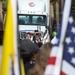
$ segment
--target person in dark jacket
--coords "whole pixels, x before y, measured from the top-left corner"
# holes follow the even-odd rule
[[[31,53],[29,58],[31,59],[25,63],[25,71],[26,75],[27,75],[28,71],[34,67],[36,62],[37,52],[33,52]]]
[[[35,65],[36,61],[36,57],[39,51],[39,47],[29,39],[23,39],[25,40],[21,40],[20,44],[20,48],[21,58],[23,59],[25,70],[26,75],[30,69]]]
[[[38,32],[38,30],[35,30],[34,33],[33,38],[33,42],[36,43],[36,36]]]

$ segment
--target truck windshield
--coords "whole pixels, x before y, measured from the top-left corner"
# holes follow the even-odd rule
[[[18,15],[18,25],[40,25],[44,26],[47,25],[46,22],[47,24],[46,20],[46,16],[44,15]]]

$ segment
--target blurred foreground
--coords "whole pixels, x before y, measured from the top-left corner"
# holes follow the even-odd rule
[[[2,46],[0,46],[0,64],[1,66],[1,62],[2,50]]]

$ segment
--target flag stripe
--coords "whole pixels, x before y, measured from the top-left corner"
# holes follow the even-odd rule
[[[44,75],[52,75],[53,74],[54,66],[55,65],[48,65],[47,64],[46,69],[44,73]]]
[[[61,75],[68,75],[63,72],[61,72]]]
[[[49,64],[55,65],[56,57],[50,57],[48,61],[48,65]]]
[[[75,75],[75,68],[70,65],[69,63],[64,60],[63,62],[62,71],[63,72],[67,74],[68,75]]]
[[[53,46],[50,54],[50,57],[56,57],[56,56],[58,52],[59,51],[55,50],[59,48],[56,46],[54,46],[54,48]]]

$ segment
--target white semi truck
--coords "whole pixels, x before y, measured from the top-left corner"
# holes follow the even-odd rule
[[[18,16],[17,14],[18,18],[17,16],[18,19],[19,31],[21,35],[23,32],[27,32],[34,33],[35,30],[39,30],[37,31],[40,32],[42,35],[42,42],[44,43],[50,40],[48,31],[47,27],[49,27],[49,13],[50,9],[49,11],[50,7],[49,9],[50,4],[50,0],[18,0],[18,6],[17,4],[18,8]]]

